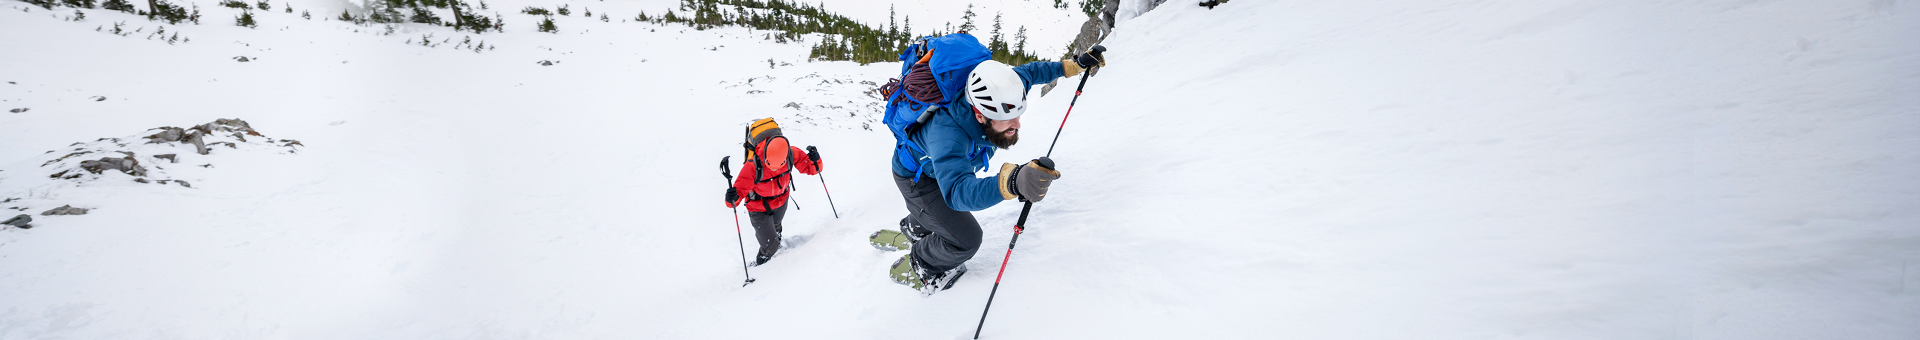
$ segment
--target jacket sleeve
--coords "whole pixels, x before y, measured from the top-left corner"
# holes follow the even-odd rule
[[[980,211],[1004,201],[998,189],[997,176],[981,178],[975,176],[977,162],[966,159],[972,150],[974,137],[963,135],[970,130],[958,125],[963,123],[978,124],[970,119],[961,120],[961,115],[952,114],[953,107],[949,107],[946,117],[933,119],[929,127],[924,129],[927,151],[932,158],[930,168],[926,170],[932,178],[936,179],[948,207],[957,211]],[[959,110],[967,110],[962,102]]]
[[[1064,76],[1064,70],[1061,62],[1045,61],[1035,61],[1014,68],[1014,71],[1021,76],[1028,90],[1035,85],[1049,83]]]
[[[790,155],[796,155],[794,163],[796,169],[803,174],[810,175],[818,175],[821,169],[820,164],[813,162],[802,149],[795,147],[791,147]],[[823,159],[818,163],[825,163]]]
[[[752,174],[755,169],[755,163],[750,161],[742,165],[739,173],[735,174],[733,188],[742,200],[746,200],[750,195],[753,183]]]

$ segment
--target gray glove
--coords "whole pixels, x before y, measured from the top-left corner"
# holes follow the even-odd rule
[[[1016,166],[1010,163],[1003,163],[999,175],[999,187],[1004,199],[1012,199],[1017,198],[1027,202],[1038,202],[1044,198],[1052,182],[1060,177],[1060,172],[1056,171],[1054,162],[1049,157],[1042,157],[1025,164]]]

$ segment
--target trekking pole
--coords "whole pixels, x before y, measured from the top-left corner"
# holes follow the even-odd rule
[[[1016,222],[1015,232],[1010,241],[1008,250],[1003,258],[1003,262],[996,277],[995,282],[986,305],[983,309],[982,316],[976,328],[974,339],[978,339],[984,324],[985,318],[990,310],[991,304],[999,286],[1008,262],[1019,237],[1023,232],[1025,224],[1033,203],[1030,201],[1026,201]],[[1081,80],[1076,88],[1074,97],[1070,102],[1068,110],[1064,116],[1046,156],[1050,158],[1051,153],[1058,140],[1060,134],[1063,130],[1066,120],[1070,118],[1071,112],[1087,81],[1091,76],[1093,68],[1089,67],[1084,72]],[[1090,53],[1097,56],[1106,50],[1103,46],[1095,45]]]
[[[755,282],[755,279],[751,278],[744,253],[744,242],[738,218],[737,207],[732,207],[734,219],[736,223],[736,236],[737,242],[740,246],[740,251],[742,258],[743,272],[746,276],[743,287],[751,283]],[[723,175],[727,180],[729,189],[733,184],[732,177],[728,163],[730,156],[725,156],[720,164],[721,171]]]
[[[829,200],[830,206],[836,219],[838,218],[837,209],[832,200],[830,192],[824,182],[824,178],[823,171],[821,171],[815,175],[819,177],[823,187],[823,191]],[[807,150],[809,157],[817,157],[818,153],[816,148],[813,146],[808,146],[806,150]],[[816,162],[816,169],[818,169],[818,162],[817,158],[813,160]]]
[[[823,191],[826,195],[830,203],[830,207],[832,210],[836,219],[838,218],[837,209],[833,202],[831,198],[830,190],[828,190],[826,185],[824,182],[824,178],[823,173],[816,176],[819,177],[823,187]]]

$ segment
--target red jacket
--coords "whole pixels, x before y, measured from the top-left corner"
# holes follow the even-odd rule
[[[757,161],[745,162],[736,178],[733,187],[751,212],[763,212],[784,206],[790,193],[792,176],[790,172],[777,173],[770,171],[762,175],[766,177],[759,180],[755,178],[760,166]],[[816,175],[820,172],[821,164],[810,160],[800,148],[790,146],[789,154],[795,157],[790,169],[806,175]],[[728,202],[727,206],[731,208],[741,204],[738,202]]]

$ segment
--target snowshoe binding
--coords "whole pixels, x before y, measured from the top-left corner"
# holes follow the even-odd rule
[[[931,231],[924,228],[917,223],[911,222],[910,216],[902,219],[899,224],[900,232],[908,237],[911,242],[917,242],[932,233]]]
[[[940,273],[927,273],[911,260],[911,254],[907,254],[893,264],[890,270],[890,275],[895,282],[912,288],[919,291],[924,295],[930,295],[951,288],[955,282],[968,271],[964,264],[953,269]]]

